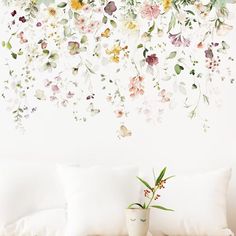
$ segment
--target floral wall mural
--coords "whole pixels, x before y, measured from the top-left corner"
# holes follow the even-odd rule
[[[118,137],[127,137],[133,134],[126,124],[126,119],[131,115],[139,115],[144,117],[147,121],[158,122],[166,112],[179,106],[185,107],[188,117],[202,119],[204,131],[208,129],[206,109],[214,103],[217,95],[215,88],[220,88],[224,82],[234,84],[234,77],[230,68],[235,64],[230,46],[223,37],[233,28],[230,21],[233,17],[229,7],[236,1],[217,0],[205,1],[179,0],[151,0],[147,1],[129,0],[112,1],[100,0],[72,0],[68,1],[56,0],[39,0],[15,1],[7,0],[4,12],[4,38],[2,38],[2,46],[7,53],[4,56],[5,65],[8,69],[8,77],[1,80],[1,99],[5,100],[8,108],[18,128],[23,128],[25,120],[37,111],[40,103],[47,105],[48,100],[58,106],[68,108],[76,121],[86,122],[90,117],[103,113],[104,103],[109,103],[110,110],[119,121]]]

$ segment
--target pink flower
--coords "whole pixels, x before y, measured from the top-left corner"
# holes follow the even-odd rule
[[[44,40],[41,44],[41,48],[43,49],[47,48],[47,44]]]
[[[59,91],[59,87],[56,85],[52,85],[51,88],[54,93],[58,93]]]
[[[124,111],[122,110],[116,110],[115,113],[117,118],[121,118],[124,114]]]
[[[150,190],[144,190],[144,196],[147,197],[148,197],[149,193],[150,195]]]
[[[73,97],[74,95],[75,94],[69,91],[67,94],[67,97],[68,99]]]
[[[180,33],[176,34],[171,34],[170,32],[169,37],[170,39],[172,44],[177,47],[183,46],[185,47],[189,47],[190,43],[190,40],[183,37]]]
[[[20,37],[20,42],[21,44],[26,43],[29,41],[25,38],[24,33],[22,30],[17,36],[19,39]]]
[[[146,3],[145,3],[142,8],[141,11],[141,15],[143,18],[147,18],[149,20],[155,19],[159,16],[160,12],[160,10],[159,5],[153,4],[153,5]]]
[[[171,95],[172,94],[168,92],[164,89],[162,89],[159,94],[159,95],[161,98],[161,102],[163,103],[170,102]]]
[[[152,54],[148,56],[147,55],[146,61],[148,64],[152,66],[158,64],[159,63],[158,56],[157,58],[156,54]]]
[[[136,76],[130,79],[129,87],[130,97],[134,97],[139,95],[143,95],[144,93],[144,87],[143,83],[144,79],[142,76]]]

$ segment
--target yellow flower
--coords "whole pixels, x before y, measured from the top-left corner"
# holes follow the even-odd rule
[[[78,10],[82,9],[85,4],[84,4],[82,0],[71,0],[71,8],[74,10]]]
[[[115,55],[111,57],[111,60],[116,63],[119,63],[119,56],[115,56]]]
[[[102,31],[101,36],[106,38],[110,37],[110,29],[108,28],[103,32]]]
[[[137,27],[137,23],[134,21],[129,21],[125,23],[126,28],[130,30],[135,30],[139,27]]]
[[[172,0],[163,0],[163,7],[165,11],[168,11],[172,4]]]
[[[112,61],[116,63],[119,63],[119,58],[120,60],[119,56],[121,51],[126,49],[127,47],[122,48],[120,45],[115,45],[112,49],[112,50],[107,49],[106,52],[108,55],[112,55],[111,60]]]

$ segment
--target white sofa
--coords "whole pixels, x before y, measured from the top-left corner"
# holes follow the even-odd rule
[[[29,163],[13,161],[2,161],[0,167],[0,236],[64,236],[67,217],[65,196],[63,186],[57,172],[57,166],[53,164],[37,163]],[[228,228],[224,228],[219,236],[231,236],[234,234]]]

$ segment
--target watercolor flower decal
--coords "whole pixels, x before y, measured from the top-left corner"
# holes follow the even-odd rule
[[[143,6],[142,5],[141,14],[142,17],[147,19],[149,20],[156,19],[159,15],[161,11],[160,12],[160,8],[159,5],[155,4],[150,4],[146,2],[145,2]]]
[[[23,128],[25,119],[38,110],[38,103],[48,101],[58,106],[71,108],[75,120],[85,122],[91,117],[102,114],[104,103],[108,103],[114,116],[120,123],[117,129],[117,135],[122,138],[131,136],[133,132],[127,125],[130,115],[136,112],[145,116],[148,121],[157,122],[169,111],[177,106],[187,110],[191,118],[197,117],[202,120],[204,130],[208,129],[206,107],[214,103],[213,88],[224,82],[234,83],[235,79],[230,69],[234,62],[230,46],[223,37],[233,31],[233,26],[230,21],[230,10],[235,6],[225,0],[216,0],[207,2],[187,0],[164,0],[152,1],[122,0],[118,1],[60,0],[33,0],[21,1],[6,0],[7,4],[3,30],[5,34],[2,43],[2,48],[6,62],[5,67],[8,71],[8,77],[1,81],[1,97],[5,102],[12,114],[17,127]]]

